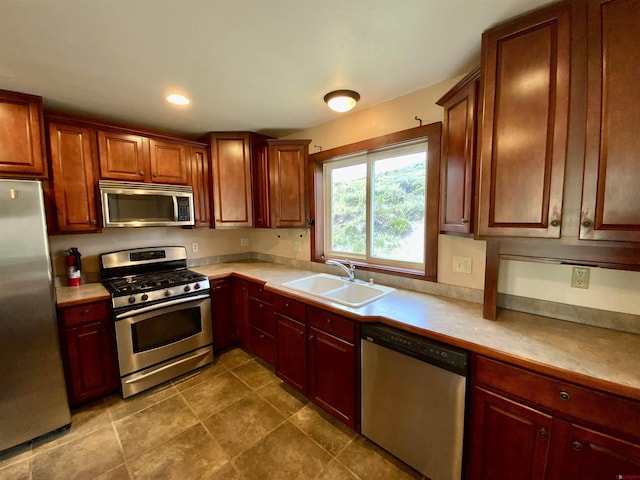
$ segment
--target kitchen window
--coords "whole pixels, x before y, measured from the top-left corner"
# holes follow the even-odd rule
[[[320,262],[330,258],[349,259],[361,268],[414,276],[435,280],[437,259],[439,154],[440,150],[440,122],[311,155],[314,176],[313,191],[315,222],[312,234],[314,241],[314,260]]]

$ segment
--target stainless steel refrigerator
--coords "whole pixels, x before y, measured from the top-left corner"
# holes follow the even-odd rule
[[[39,181],[0,179],[0,451],[7,449],[69,424],[71,420],[67,399],[57,331],[51,267],[46,227],[42,186]]]

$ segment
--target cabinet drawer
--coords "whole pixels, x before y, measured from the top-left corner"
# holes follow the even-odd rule
[[[640,403],[575,385],[479,356],[476,360],[476,383],[497,390],[542,410],[551,410],[566,418],[580,421],[580,423],[593,425],[635,440],[640,439]]]
[[[354,344],[355,336],[355,324],[352,320],[315,308],[308,308],[308,324],[333,335]]]
[[[249,342],[251,351],[274,367],[276,361],[276,341],[275,337],[251,325],[249,336],[250,334]]]
[[[273,296],[272,292],[266,291],[263,284],[259,284],[250,282],[248,284],[248,290],[249,296],[271,303],[273,302]]]
[[[306,306],[304,303],[278,295],[274,295],[274,307],[276,311],[288,317],[304,323],[306,316]]]
[[[104,319],[108,317],[108,304],[105,302],[97,302],[71,307],[69,307],[62,310],[62,327],[70,327],[83,324],[94,321]]]
[[[253,298],[249,298],[249,324],[271,335],[275,335],[276,330],[275,321],[272,304]]]

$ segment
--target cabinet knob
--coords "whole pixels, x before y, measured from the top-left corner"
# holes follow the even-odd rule
[[[462,224],[464,225],[470,222],[468,221],[470,220],[468,220],[464,218],[462,218],[461,221]]]
[[[331,318],[327,318],[326,321],[327,325],[330,325],[332,322]]]
[[[591,228],[593,224],[593,222],[587,219],[588,220],[583,220],[582,224],[582,227],[587,228]]]
[[[284,308],[289,308],[289,304],[285,302],[284,306],[286,307]]]
[[[543,438],[548,438],[549,434],[545,428],[540,428],[538,432],[539,436]]]
[[[265,337],[265,335],[264,334],[260,334],[259,337],[260,339],[264,339]]]
[[[315,339],[314,338],[314,335],[309,335],[308,339],[311,340]]]
[[[84,311],[83,309],[83,315],[89,315],[90,311],[89,309],[85,309]]]
[[[559,394],[560,398],[565,401],[567,401],[571,399],[571,398],[570,394],[564,391],[561,391]]]
[[[139,171],[139,175],[142,176],[144,176],[144,171],[140,170],[142,171]]]
[[[572,448],[577,451],[581,451],[583,447],[581,443],[577,441],[574,441],[572,444]]]
[[[259,303],[259,307],[261,310],[264,306],[265,305],[261,303],[260,305]]]
[[[158,175],[157,171],[156,173],[155,171],[153,174],[153,177],[157,177]]]
[[[299,334],[301,336],[303,336],[305,332],[304,331],[300,331]]]
[[[96,225],[97,224],[97,220],[91,220],[91,222],[89,222],[93,225]]]
[[[550,224],[553,227],[559,227],[560,225],[560,220],[555,219],[551,221]]]

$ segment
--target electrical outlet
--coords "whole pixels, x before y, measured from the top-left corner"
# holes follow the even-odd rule
[[[582,267],[573,267],[572,270],[571,283],[571,287],[576,288],[588,289],[589,287],[590,269]]]
[[[472,274],[472,257],[467,257],[453,256],[453,271],[457,273],[461,273]]]
[[[294,249],[296,252],[300,252],[302,249],[302,243],[298,241],[294,242]]]
[[[240,244],[241,246],[248,247],[249,245],[249,238],[245,237],[243,237],[242,239],[241,237]]]
[[[199,251],[199,246],[197,242],[191,242],[192,252],[194,252],[195,253]]]

